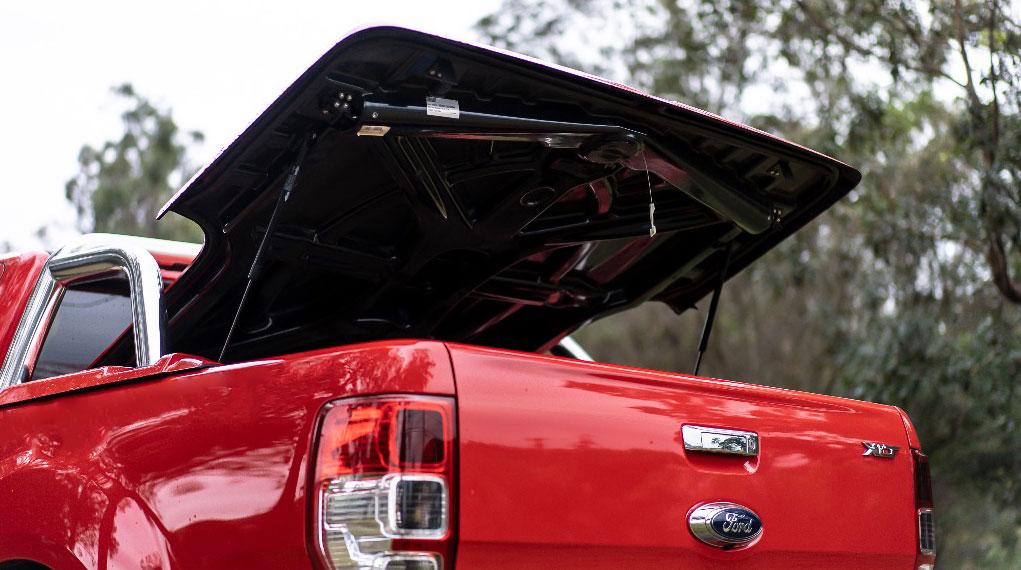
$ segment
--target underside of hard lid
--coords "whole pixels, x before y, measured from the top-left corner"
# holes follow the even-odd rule
[[[282,205],[227,358],[233,360],[351,342],[398,337],[433,338],[528,350],[544,350],[587,321],[650,300],[661,300],[680,312],[845,195],[860,180],[856,170],[812,151],[687,106],[654,98],[598,79],[515,56],[404,29],[374,27],[349,36],[324,55],[166,207],[201,224],[207,244],[193,266],[168,293],[171,346],[175,350],[216,357],[237,310],[252,265],[275,206]],[[288,201],[278,199],[289,171],[299,170]]]

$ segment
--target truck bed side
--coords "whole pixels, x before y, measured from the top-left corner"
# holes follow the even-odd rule
[[[93,371],[25,384],[4,392],[21,395],[0,406],[0,505],[0,561],[26,559],[61,568],[310,568],[308,541],[307,465],[318,413],[326,402],[343,396],[398,392],[453,395],[449,356],[442,344],[398,341],[334,349],[164,376],[120,380],[121,375]],[[77,375],[73,391],[47,395],[44,384],[64,381]]]
[[[913,568],[915,532],[912,461],[901,413],[892,407],[749,385],[466,346],[451,347],[459,395],[461,468],[459,568],[536,568],[834,568],[877,569]],[[731,501],[753,509],[762,520],[762,537],[750,547],[725,551],[698,542],[688,529],[688,511],[703,502]],[[684,423],[758,432],[761,452],[757,457],[712,455],[685,450],[680,434]],[[863,456],[863,441],[883,442],[903,449],[892,460]]]

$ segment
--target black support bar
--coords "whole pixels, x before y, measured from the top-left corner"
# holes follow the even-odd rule
[[[726,279],[732,250],[732,246],[728,245],[724,253],[723,267],[718,281],[713,291],[698,347],[696,361],[694,366],[693,375],[698,375],[704,354],[707,348],[712,329],[714,322],[723,285]]]
[[[694,199],[751,234],[761,234],[775,226],[777,219],[773,207],[749,191],[742,190],[740,182],[730,173],[689,149],[670,149],[645,134],[617,125],[578,123],[462,111],[455,117],[431,114],[426,107],[392,105],[378,102],[364,101],[360,119],[362,125],[378,125],[391,127],[392,134],[411,136],[488,140],[530,140],[556,147],[576,147],[597,136],[635,137],[644,144],[645,153],[623,161],[629,168],[649,170]]]
[[[223,362],[252,287],[262,269],[263,261],[270,239],[273,234],[278,223],[279,214],[293,192],[300,169],[307,153],[310,141],[307,137],[303,142],[283,184],[282,188],[267,225],[266,230],[260,241],[251,267],[248,273],[246,284],[230,327],[224,341],[218,361]]]

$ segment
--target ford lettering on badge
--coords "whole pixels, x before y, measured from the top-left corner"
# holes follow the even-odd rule
[[[692,510],[688,516],[690,529],[694,536],[703,542],[712,546],[728,549],[749,544],[760,536],[763,527],[760,519],[753,511],[736,503],[722,502],[703,504]]]

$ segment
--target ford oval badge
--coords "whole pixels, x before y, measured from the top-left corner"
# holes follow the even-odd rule
[[[727,549],[749,544],[761,535],[763,528],[760,518],[751,510],[739,504],[726,502],[716,502],[702,505],[692,510],[688,515],[689,527],[694,536],[704,543],[717,547]]]

